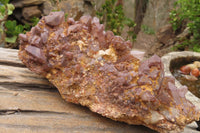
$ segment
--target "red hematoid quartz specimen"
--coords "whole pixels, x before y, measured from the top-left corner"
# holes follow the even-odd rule
[[[163,66],[160,58],[155,55],[143,62],[131,50],[131,45],[130,41],[124,41],[120,36],[116,36],[110,31],[104,31],[104,25],[100,24],[98,18],[89,16],[82,16],[79,21],[75,21],[71,18],[68,18],[66,23],[65,21],[63,12],[52,12],[50,15],[43,17],[37,25],[30,30],[26,35],[22,34],[19,35],[21,44],[19,53],[19,57],[26,66],[31,70],[46,77],[49,81],[55,85],[58,89],[63,98],[67,101],[89,107],[92,111],[117,121],[122,121],[130,124],[143,125],[160,132],[167,132],[172,131],[179,132],[183,130],[184,126],[199,118],[200,113],[191,102],[186,99],[185,96],[188,88],[184,87],[177,89],[175,86],[175,81],[173,77],[164,77]]]

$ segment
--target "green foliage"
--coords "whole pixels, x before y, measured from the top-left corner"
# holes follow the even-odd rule
[[[189,27],[191,35],[193,36],[189,41],[187,40],[183,43],[185,44],[180,44],[181,48],[183,46],[188,47],[192,50],[195,51],[200,52],[200,16],[200,0],[178,0],[175,4],[175,5],[174,9],[170,12],[170,22],[172,25],[174,31],[176,31],[181,28],[181,26],[184,21],[187,22],[187,27]]]
[[[65,13],[65,22],[67,19],[68,15],[69,14]]]
[[[36,26],[40,19],[36,17],[34,17],[31,19],[32,25],[30,26]]]
[[[24,35],[27,31],[30,31],[31,27],[31,25],[26,23],[26,24],[23,25],[24,30],[23,31]]]
[[[4,5],[8,4],[10,0],[0,0],[0,4],[3,4]]]
[[[2,42],[4,42],[15,43],[17,38],[18,32],[21,31],[22,26],[18,26],[16,25],[16,21],[14,22],[10,21],[6,21],[8,17],[8,16],[12,14],[14,9],[15,9],[14,5],[10,4],[9,5],[9,0],[0,0],[0,24],[1,38]]]
[[[11,21],[12,20],[7,20],[8,16],[12,14],[15,8],[14,5],[10,4],[9,5],[9,0],[0,0],[0,31],[2,35],[1,39],[2,39],[3,42],[10,43],[16,43],[18,36],[21,33],[25,33],[30,30],[32,26],[34,26],[39,22],[39,18],[35,17],[34,16],[31,20],[32,24],[18,25],[16,21],[15,20]]]
[[[17,36],[13,36],[11,37],[6,37],[5,40],[7,43],[15,43],[17,39]]]
[[[176,46],[173,47],[172,50],[183,50],[187,47],[188,47],[190,42],[188,41],[190,40],[186,40]]]
[[[151,28],[146,25],[142,25],[141,28],[144,33],[152,35],[155,34],[155,31]]]
[[[18,35],[19,34],[23,32],[24,28],[22,25],[17,25],[17,23],[14,19],[14,21],[9,20],[5,22],[6,34],[7,37],[6,37],[5,41],[9,43],[15,43],[17,39]]]
[[[96,12],[96,15],[99,17],[101,24],[102,22],[105,26],[106,30],[111,30],[116,35],[121,35],[124,28],[126,26],[128,27],[128,31],[127,32],[129,36],[128,35],[127,39],[130,38],[134,40],[136,36],[136,33],[135,35],[133,29],[136,25],[135,22],[129,18],[126,17],[123,10],[123,6],[120,4],[116,5],[117,0],[106,0],[105,3],[106,4],[103,4],[100,10]]]
[[[6,33],[8,36],[17,35],[18,35],[18,34],[23,32],[23,26],[21,25],[17,25],[17,23],[14,19],[14,21],[9,20],[5,22],[5,27],[7,28]]]
[[[15,9],[14,5],[7,3],[10,1],[8,0],[0,0],[0,19],[3,19],[7,17],[7,16],[12,14],[14,9]]]
[[[14,12],[13,11],[15,8],[13,4],[7,4],[8,11],[8,15],[10,15]]]
[[[177,9],[173,9],[170,13],[170,22],[172,25],[173,30],[175,31],[180,28],[181,24],[182,24],[183,18],[178,16],[178,14],[176,10]]]
[[[7,42],[8,43],[15,43],[17,39],[19,33],[22,33],[24,28],[23,27],[22,25],[17,25],[17,23],[14,19],[14,21],[8,20],[7,22],[7,17],[12,14],[14,9],[15,9],[14,5],[7,3],[10,1],[8,0],[0,0],[0,13],[1,25],[0,30],[2,34],[4,34],[3,36],[5,37],[3,41]]]
[[[25,35],[26,32],[31,30],[31,27],[35,26],[39,22],[39,18],[35,17],[34,16],[31,20],[32,24],[27,24],[27,23],[23,25],[17,25],[17,23],[14,19],[13,21],[9,20],[5,22],[5,30],[6,28],[5,32],[7,37],[5,38],[5,42],[11,43],[15,43],[19,34],[22,33],[24,33]]]

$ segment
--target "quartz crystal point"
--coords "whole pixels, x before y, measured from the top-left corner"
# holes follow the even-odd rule
[[[200,113],[192,103],[185,98],[187,87],[176,88],[174,78],[164,76],[163,65],[160,58],[155,55],[145,61],[141,61],[142,52],[135,52],[131,51],[131,45],[130,41],[125,41],[119,36],[115,36],[112,31],[104,31],[104,25],[100,24],[98,18],[89,16],[82,16],[79,21],[69,18],[65,21],[63,12],[53,12],[48,16],[43,17],[35,27],[25,34],[20,34],[20,44],[19,57],[26,66],[32,71],[38,74],[45,76],[51,83],[57,87],[63,99],[69,102],[80,104],[89,108],[93,111],[111,119],[137,125],[143,125],[160,132],[166,132],[173,131],[178,132],[182,131],[185,126],[195,120],[198,120]]]

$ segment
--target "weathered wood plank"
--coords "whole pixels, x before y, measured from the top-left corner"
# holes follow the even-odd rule
[[[91,112],[90,110],[84,107],[77,105],[65,102],[61,97],[56,88],[51,85],[48,81],[39,75],[33,73],[26,68],[17,57],[17,50],[8,49],[0,48],[0,132],[5,133],[68,133],[80,132],[83,133],[151,133],[155,132],[143,126],[135,126],[113,121]],[[190,131],[188,128],[186,131]]]
[[[1,64],[15,64],[15,66],[17,65],[21,66],[24,66],[25,67],[18,58],[18,50],[12,49],[10,49],[0,48],[0,60]]]
[[[6,84],[4,83],[10,84],[8,83],[13,84],[13,83],[24,84],[32,84],[45,85],[49,85],[49,82],[47,80],[40,76],[33,73],[26,68],[17,67],[13,66],[4,65],[0,65],[0,84]]]
[[[13,115],[1,116],[0,119],[0,128],[9,131],[24,131],[28,132],[57,133],[68,132],[66,133],[78,132],[82,133],[86,132],[101,133],[107,132],[112,133],[122,133],[122,132],[126,133],[139,132],[143,133],[148,132],[152,133],[154,132],[149,130],[145,127],[139,126],[131,126],[124,123],[116,122],[113,121],[109,119],[104,118],[96,114],[89,112],[89,115],[86,116],[78,115],[63,113],[65,114],[52,113],[44,112],[46,113],[28,112],[21,112]]]

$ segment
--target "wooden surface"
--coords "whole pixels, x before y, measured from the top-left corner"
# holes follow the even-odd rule
[[[153,133],[154,131],[142,126],[135,126],[113,121],[90,111],[90,110],[85,107],[65,102],[61,97],[58,92],[56,88],[51,85],[47,80],[40,76],[33,73],[26,68],[17,57],[17,50],[8,49],[0,48],[0,133]],[[185,131],[194,131],[195,126],[190,126]]]

